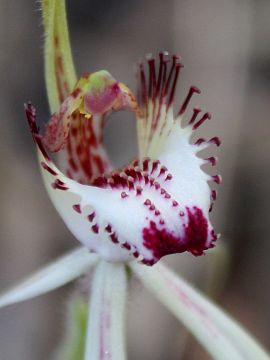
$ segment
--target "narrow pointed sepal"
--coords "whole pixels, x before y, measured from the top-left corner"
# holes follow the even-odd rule
[[[48,97],[51,113],[55,112],[58,108],[60,104],[67,96],[75,84],[76,78],[70,45],[66,14],[65,0],[42,0],[42,11],[45,36],[44,54],[45,66],[45,75]]]
[[[90,254],[87,248],[81,247],[61,257],[57,260],[46,266],[42,269],[38,271],[31,276],[9,290],[0,295],[0,307],[2,307],[27,300],[37,296],[41,295],[58,288],[70,282],[90,270],[90,269],[96,262],[98,258],[96,254]]]
[[[88,326],[86,342],[85,360],[122,360],[126,359],[125,342],[126,344],[125,333],[125,312],[126,292],[127,284],[125,264],[117,264],[101,261],[98,265],[95,272],[90,294],[91,299],[90,302]]]
[[[221,360],[252,360],[256,359],[265,360],[269,360],[270,358],[266,352],[256,341],[253,337],[249,334],[235,321],[226,314],[217,306],[177,275],[160,263],[151,268],[146,268],[134,262],[129,264],[135,274],[149,290],[180,320],[206,349],[214,359]]]

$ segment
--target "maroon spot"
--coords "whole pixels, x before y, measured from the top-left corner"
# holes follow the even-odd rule
[[[131,250],[131,247],[129,243],[126,242],[121,245],[121,246],[126,249],[129,250]]]
[[[92,222],[95,216],[95,212],[92,213],[88,215],[88,219],[91,223]]]
[[[158,190],[160,188],[160,184],[157,182],[155,182],[154,185],[156,190]]]
[[[94,233],[97,234],[99,232],[99,228],[98,224],[94,224],[91,228]]]
[[[81,209],[80,204],[74,204],[72,207],[76,212],[80,214],[81,213]]]
[[[113,232],[112,231],[112,227],[109,223],[105,228],[105,231],[109,233]]]
[[[156,262],[156,260],[150,259],[144,259],[143,258],[142,263],[148,266],[151,266],[155,264]]]
[[[57,174],[53,169],[44,162],[42,160],[41,165],[41,166],[51,174],[54,176],[58,175]]]
[[[51,184],[53,188],[54,189],[65,190],[69,190],[68,189],[67,185],[60,180],[58,179],[57,179]]]
[[[118,239],[117,235],[114,233],[110,235],[110,237],[113,243],[118,243],[119,242]]]
[[[126,192],[122,192],[121,195],[122,200],[123,199],[129,196],[128,195]]]
[[[173,178],[172,174],[168,174],[165,179],[165,181],[171,180]]]

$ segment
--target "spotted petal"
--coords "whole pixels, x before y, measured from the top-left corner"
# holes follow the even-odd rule
[[[133,271],[146,287],[184,324],[197,339],[206,349],[214,359],[221,360],[252,360],[256,359],[265,360],[269,360],[270,358],[264,349],[258,344],[254,338],[249,334],[236,322],[227,315],[207,298],[201,294],[180,277],[175,274],[166,267],[160,263],[150,269],[146,269],[134,262],[129,264]]]
[[[48,265],[25,280],[13,288],[2,294],[0,294],[0,307],[2,307],[26,300],[43,294],[53,290],[75,279],[88,271],[97,261],[97,256],[94,254],[90,254],[88,250],[82,247],[71,252]]]

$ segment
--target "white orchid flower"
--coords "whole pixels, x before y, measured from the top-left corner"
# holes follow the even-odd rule
[[[159,53],[159,62],[152,56],[147,57],[147,72],[144,63],[138,66],[138,100],[125,85],[117,81],[105,70],[83,76],[76,80],[69,43],[64,0],[46,0],[42,4],[45,33],[45,67],[48,95],[52,115],[44,133],[40,135],[36,121],[36,110],[29,102],[25,107],[28,121],[36,147],[40,168],[47,191],[56,209],[81,246],[38,272],[28,279],[0,296],[0,306],[5,306],[43,294],[79,277],[95,267],[89,302],[90,308],[84,360],[96,360],[100,359],[121,360],[126,358],[125,339],[125,300],[128,286],[126,272],[126,266],[181,321],[207,350],[214,359],[242,360],[269,359],[268,354],[245,330],[208,299],[158,261],[166,255],[185,252],[198,256],[214,246],[217,236],[209,220],[209,213],[216,198],[216,190],[211,190],[208,182],[220,183],[220,175],[210,176],[201,169],[203,164],[215,165],[216,157],[201,159],[197,153],[209,146],[221,144],[217,136],[207,140],[200,138],[191,143],[191,134],[211,116],[208,112],[204,113],[198,108],[194,108],[190,117],[186,114],[193,95],[200,92],[197,87],[192,86],[177,112],[173,112],[174,98],[178,78],[182,65],[178,56],[170,56],[165,52]],[[137,158],[121,169],[113,169],[103,146],[103,136],[104,120],[111,112],[124,109],[134,112],[136,117],[139,153]],[[58,154],[58,167],[51,158],[50,151]]]

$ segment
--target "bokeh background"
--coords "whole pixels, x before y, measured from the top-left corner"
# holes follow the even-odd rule
[[[146,53],[164,50],[181,54],[185,65],[179,89],[179,100],[183,97],[189,86],[195,84],[203,90],[196,103],[214,115],[202,131],[205,136],[219,135],[222,139],[222,148],[217,152],[220,160],[219,171],[223,176],[223,184],[212,217],[216,229],[221,232],[226,251],[217,259],[214,253],[195,260],[191,255],[173,255],[167,262],[202,289],[211,291],[218,302],[253,332],[266,347],[270,348],[270,272],[269,209],[270,197],[269,186],[270,160],[270,43],[270,2],[266,0],[111,0],[69,0],[68,7],[72,43],[78,74],[106,68],[117,78],[135,89],[134,66]],[[0,102],[1,116],[0,149],[1,188],[0,199],[0,288],[3,289],[74,246],[76,242],[67,230],[47,197],[38,169],[32,140],[28,131],[23,110],[23,103],[30,99],[37,107],[40,120],[45,122],[49,115],[43,76],[42,42],[43,38],[39,7],[36,1],[0,0]],[[47,360],[60,341],[64,326],[65,305],[75,286],[69,286],[42,297],[0,311],[0,360]],[[128,344],[130,359],[160,360],[193,359],[209,359],[204,350],[191,339],[173,317],[133,279],[128,306]],[[106,129],[106,143],[113,161],[117,166],[129,161],[136,153],[136,137],[134,119],[127,112],[112,115]]]

